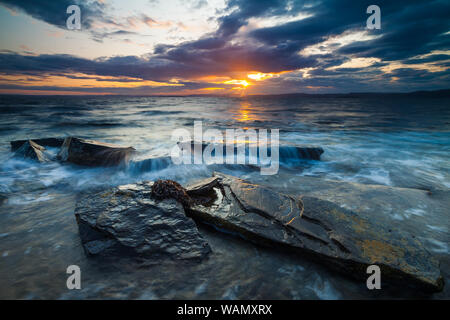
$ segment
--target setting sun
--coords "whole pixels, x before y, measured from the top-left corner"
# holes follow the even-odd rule
[[[249,81],[243,80],[227,80],[229,81],[225,81],[224,84],[240,85],[244,87],[246,87],[250,85],[251,83],[247,82]]]

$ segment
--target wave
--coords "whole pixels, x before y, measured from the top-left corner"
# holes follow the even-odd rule
[[[64,121],[62,122],[54,123],[52,127],[56,128],[63,127],[87,127],[85,126],[92,127],[120,127],[128,125],[125,123],[110,121]]]
[[[130,161],[127,166],[126,169],[130,174],[134,175],[138,175],[142,173],[149,172],[158,171],[166,168],[172,165],[172,161],[170,157],[163,157],[159,158],[151,158],[139,161]]]
[[[184,113],[184,111],[170,111],[156,110],[153,110],[149,111],[141,111],[136,113],[136,114],[140,114],[152,116],[167,115],[171,115]]]

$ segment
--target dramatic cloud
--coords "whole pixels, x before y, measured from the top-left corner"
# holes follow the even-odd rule
[[[3,89],[12,88],[9,82],[1,81],[1,75],[65,76],[74,80],[89,76],[112,77],[118,82],[142,82],[141,89],[106,89],[122,93],[142,91],[149,93],[183,91],[191,93],[192,89],[200,93],[225,93],[233,84],[236,93],[334,92],[391,90],[440,89],[449,87],[450,41],[450,3],[446,1],[412,0],[406,1],[378,1],[382,17],[382,30],[366,30],[367,8],[372,3],[368,1],[333,0],[325,1],[257,0],[228,0],[224,8],[216,12],[217,29],[202,36],[197,40],[172,43],[153,43],[153,51],[141,56],[115,56],[113,51],[109,57],[89,59],[66,54],[54,54],[26,55],[4,50],[0,55],[0,84]],[[138,24],[144,24],[152,28],[184,27],[183,21],[157,20],[143,12],[113,20],[105,14],[105,3],[100,1],[83,2],[83,12],[88,31],[99,39],[121,36],[139,36]],[[35,18],[60,27],[65,24],[65,16],[60,14],[69,3],[65,1],[0,1],[10,8],[22,11]],[[103,29],[99,32],[94,27],[94,18],[103,22],[103,26],[113,25],[110,30]],[[196,0],[188,4],[192,8],[205,8],[209,2]],[[96,90],[81,87],[76,90]],[[97,82],[105,81],[98,77]],[[156,82],[149,85],[148,81]]]
[[[88,0],[84,1],[78,0],[41,0],[37,1],[31,0],[1,0],[0,3],[13,10],[23,11],[34,18],[41,20],[53,25],[64,28],[66,27],[66,22],[67,18],[66,11],[69,6],[75,4],[80,6],[82,10],[82,25],[85,27],[90,28],[94,21],[100,19],[105,19],[104,12],[105,5],[102,1]],[[112,23],[112,20],[107,22]]]

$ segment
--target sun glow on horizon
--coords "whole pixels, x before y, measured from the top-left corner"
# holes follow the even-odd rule
[[[252,73],[247,75],[248,78],[256,81],[260,81],[274,77],[274,74],[270,73]]]
[[[232,79],[234,80],[230,80],[223,82],[224,84],[239,85],[240,85],[245,88],[250,85],[251,85],[251,83],[245,80],[238,80]]]
[[[93,75],[81,73],[64,74],[56,75],[49,74],[35,75],[24,75],[26,74],[11,75],[0,73],[0,85],[12,83],[31,86],[31,87],[40,85],[53,86],[56,88],[71,88],[75,87],[88,88],[134,88],[143,86],[156,87],[182,87],[184,84],[169,82],[161,82],[131,77],[121,77],[109,76]]]

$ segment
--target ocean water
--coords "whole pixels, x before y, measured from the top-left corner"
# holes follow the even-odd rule
[[[34,97],[0,96],[0,194],[7,199],[0,207],[0,298],[25,299],[82,299],[86,298],[139,299],[207,298],[218,299],[330,299],[420,297],[419,293],[391,291],[369,292],[363,283],[354,282],[302,257],[257,246],[200,225],[201,231],[209,241],[215,253],[203,263],[165,263],[161,265],[138,265],[125,260],[111,261],[85,257],[73,212],[77,192],[96,186],[112,186],[157,178],[174,179],[184,184],[211,175],[214,169],[255,181],[260,179],[260,172],[244,166],[168,165],[157,162],[150,166],[131,165],[125,168],[83,168],[52,163],[42,165],[12,157],[9,141],[18,139],[75,136],[135,147],[138,151],[136,160],[168,156],[175,143],[170,139],[174,129],[183,128],[193,131],[194,121],[202,121],[204,129],[280,129],[280,145],[317,145],[326,150],[320,161],[300,161],[293,159],[281,159],[279,174],[271,177],[272,187],[281,189],[288,177],[309,176],[323,179],[429,190],[448,190],[450,186],[450,98],[401,95],[362,95],[304,96],[226,98],[222,97]],[[450,270],[449,235],[450,210],[443,214],[432,213],[423,208],[412,208],[408,213],[408,223],[423,233],[428,249],[439,257],[443,274],[448,283]],[[72,291],[66,289],[66,267],[73,263],[82,268],[82,290]],[[448,284],[443,293],[435,294],[432,298],[449,298]]]

